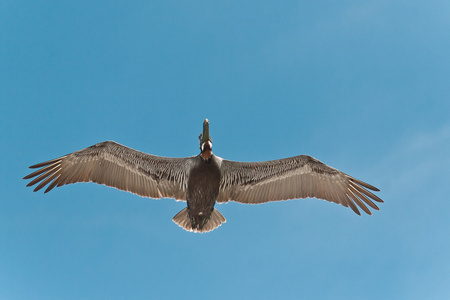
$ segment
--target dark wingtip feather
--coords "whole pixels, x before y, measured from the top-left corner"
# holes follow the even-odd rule
[[[360,180],[356,179],[352,177],[349,177],[350,180],[360,185],[373,191],[380,191],[379,189],[367,183]]]
[[[60,163],[63,157],[59,158],[48,161],[30,166],[29,168],[41,168],[24,177],[23,179],[30,179],[35,178],[25,186],[29,187],[39,183],[37,187],[32,192],[36,192],[42,189],[48,183],[55,178],[56,174],[59,173],[57,169],[60,165]]]
[[[372,208],[376,210],[379,210],[379,208],[363,193],[358,190],[363,188],[360,187],[359,189],[353,185],[351,184],[349,187],[349,191],[353,193],[356,197],[363,201]]]
[[[371,213],[370,211],[358,197],[358,196],[354,194],[352,190],[349,190],[347,196],[352,199],[350,200],[349,198],[349,202],[350,201],[353,200],[366,214],[371,215]]]
[[[383,203],[385,202],[380,198],[369,191],[360,186],[356,184],[352,186],[357,189],[359,191],[365,195],[378,202]]]
[[[39,163],[28,167],[31,169],[34,169],[43,167],[48,165],[52,163],[53,162],[55,161],[49,161],[45,162]]]
[[[64,157],[57,158],[55,159],[40,163],[33,165],[28,168],[32,168],[31,169],[39,168],[52,164],[62,159],[63,158],[65,157],[63,156]]]
[[[47,166],[41,168],[24,177],[24,179],[30,179],[41,174],[50,170],[56,167],[60,162],[58,162],[60,161],[56,162]]]
[[[44,168],[43,168],[39,170],[33,172],[29,174],[22,178],[25,179],[30,179],[36,176],[41,174],[42,173],[46,171],[47,168],[48,170],[48,167]]]
[[[43,187],[38,186],[33,190],[33,192],[37,192]]]
[[[361,215],[361,214],[355,204],[350,197],[349,199],[348,197],[348,202],[347,202],[350,207],[357,215]]]
[[[57,183],[57,182],[61,175],[58,175],[50,184],[46,189],[44,192],[44,194],[47,193],[53,189]]]
[[[369,209],[368,211],[364,210],[364,212],[368,215],[372,215],[371,211]],[[361,216],[361,214],[357,214],[360,216]]]

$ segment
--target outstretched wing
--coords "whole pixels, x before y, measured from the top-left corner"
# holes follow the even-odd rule
[[[102,184],[150,198],[159,198],[163,197],[174,198],[178,200],[186,200],[186,196],[188,169],[193,158],[170,158],[151,155],[140,152],[111,141],[106,141],[56,159],[31,166],[30,168],[40,168],[23,179],[29,179],[36,177],[27,186],[38,184],[34,191],[42,189],[45,185],[49,184],[45,192],[46,193],[55,187],[78,182],[93,182]]]
[[[355,203],[368,214],[372,214],[365,204],[374,209],[380,209],[371,201],[384,202],[368,190],[379,191],[376,187],[356,179],[338,170],[326,165],[312,157],[304,155],[278,160],[260,162],[239,162],[222,160],[221,167],[222,177],[219,194],[218,202],[234,201],[242,203],[254,204],[275,201],[313,197],[340,204],[346,207],[350,206],[354,212],[360,215]]]

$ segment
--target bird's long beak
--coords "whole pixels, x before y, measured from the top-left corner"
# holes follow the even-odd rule
[[[211,142],[212,142],[209,131],[209,120],[207,119],[206,118],[203,124],[203,131],[201,140],[201,144],[202,144],[208,141]]]

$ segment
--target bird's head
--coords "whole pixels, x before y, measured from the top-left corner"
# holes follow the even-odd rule
[[[212,153],[212,141],[209,132],[209,121],[210,120],[206,119],[203,123],[203,131],[200,135],[199,138],[201,154],[204,160],[208,160],[211,157]]]

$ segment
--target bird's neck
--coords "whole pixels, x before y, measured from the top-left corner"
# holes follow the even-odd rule
[[[201,153],[202,158],[206,161],[210,159],[212,155],[212,150],[210,149],[204,149]]]

